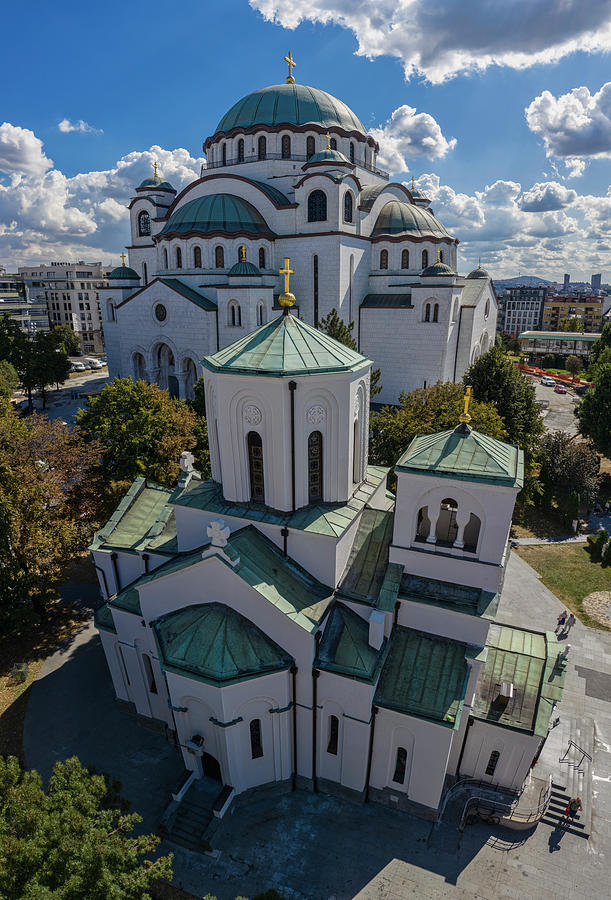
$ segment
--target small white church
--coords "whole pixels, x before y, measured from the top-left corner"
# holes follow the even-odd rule
[[[521,787],[547,735],[552,705],[562,693],[556,635],[505,626],[496,621],[514,502],[524,480],[522,451],[470,429],[467,407],[453,430],[415,438],[395,466],[396,495],[387,491],[387,469],[368,465],[369,358],[338,343],[295,314],[295,299],[287,286],[277,300],[282,312],[257,328],[203,358],[213,478],[203,482],[188,452],[181,459],[182,475],[173,491],[139,477],[91,545],[105,600],[96,620],[117,699],[130,704],[140,717],[161,722],[195,778],[214,778],[236,795],[284,784],[382,802],[435,818],[448,783],[470,776],[512,789]],[[287,282],[291,271],[286,259],[282,273]]]
[[[335,307],[345,322],[353,322],[357,347],[381,369],[382,392],[376,401],[396,404],[400,393],[441,381],[460,382],[468,366],[495,342],[497,299],[488,274],[480,267],[464,278],[457,274],[457,241],[434,215],[429,199],[413,185],[394,183],[377,165],[378,145],[357,116],[340,100],[319,89],[295,83],[291,54],[287,82],[257,90],[236,102],[203,145],[207,166],[180,194],[155,171],[137,187],[130,205],[131,239],[128,262],[114,270],[102,295],[102,314],[110,375],[146,379],[168,389],[173,396],[190,398],[195,381],[204,374],[201,358],[221,351],[273,317],[282,287],[277,273],[284,257],[293,259],[299,318],[315,327]]]

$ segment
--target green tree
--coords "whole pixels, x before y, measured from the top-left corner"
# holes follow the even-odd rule
[[[36,388],[42,391],[44,404],[47,385],[64,381],[68,374],[70,367],[67,354],[52,332],[42,332],[32,338],[20,329],[18,324],[5,315],[0,317],[0,357],[13,365],[28,396],[30,409],[32,405],[32,393]]]
[[[75,757],[63,762],[56,762],[46,792],[37,771],[22,772],[16,757],[0,758],[0,897],[9,900],[77,900],[84,898],[111,900],[151,900],[150,888],[159,878],[172,879],[172,855],[153,858],[160,839],[152,834],[132,836],[133,828],[143,819],[136,813],[127,814],[117,806],[116,788],[102,775],[90,774]]]
[[[201,376],[194,386],[194,396],[193,400],[189,401],[189,405],[195,413],[196,417],[194,432],[196,442],[193,451],[195,462],[195,467],[200,473],[203,479],[207,479],[211,477],[211,470],[207,423],[206,419],[205,390],[204,378]]]
[[[342,320],[335,308],[333,308],[328,315],[320,320],[319,328],[333,338],[353,350],[358,350],[357,344],[352,334],[354,327],[354,322],[347,324]],[[382,386],[380,382],[381,376],[381,369],[371,369],[370,392],[371,399],[382,391]]]
[[[399,407],[385,407],[378,413],[372,415],[370,423],[370,460],[375,464],[393,467],[415,436],[421,434],[430,434],[457,427],[464,404],[464,388],[461,384],[440,383],[399,395]],[[472,418],[470,424],[474,429],[504,441],[507,436],[502,420],[492,404],[472,400],[468,410]]]
[[[548,432],[541,438],[538,454],[540,465],[539,479],[542,487],[542,502],[548,505],[554,499],[560,508],[566,510],[572,493],[576,492],[583,502],[592,503],[598,494],[599,482],[600,459],[593,444],[589,441],[576,440],[574,436],[563,432]]]
[[[141,380],[134,382],[128,378],[117,378],[96,395],[89,398],[84,408],[77,413],[77,423],[88,437],[99,441],[102,449],[102,468],[109,478],[119,481],[132,481],[139,476],[145,476],[165,485],[174,486],[180,473],[179,461],[182,451],[195,449],[197,441],[195,433],[196,414],[184,401],[170,398],[167,391]]]
[[[555,368],[556,359],[555,354],[547,354],[542,357],[541,363],[541,368],[546,369]]]
[[[16,370],[12,364],[5,359],[0,359],[0,397],[10,400],[19,383],[19,378]]]
[[[11,414],[0,417],[0,632],[8,632],[20,622],[44,614],[47,604],[57,598],[57,590],[66,561],[77,552],[85,549],[104,512],[101,501],[105,488],[99,464],[100,448],[84,441],[79,429],[70,429],[59,421],[50,422],[44,417],[34,416],[26,422]]]
[[[598,451],[611,459],[611,366],[607,366],[600,371],[591,387],[590,387],[575,411],[579,424],[579,430],[582,435],[591,439]]]
[[[67,354],[63,348],[58,345],[55,335],[51,332],[38,334],[30,346],[32,357],[30,370],[33,384],[40,392],[43,402],[43,409],[46,408],[46,391],[48,385],[63,383],[67,378],[70,371],[70,364]]]
[[[593,343],[590,358],[591,364],[596,364],[599,360],[600,355],[608,348],[611,348],[611,322],[606,322],[602,329],[600,337]]]
[[[51,334],[52,334],[58,348],[63,350],[68,355],[74,355],[80,351],[80,343],[78,335],[66,324],[53,327]]]
[[[596,362],[591,362],[589,368],[589,375],[592,381],[596,381],[596,380],[604,369],[611,366],[611,347],[605,347],[599,354],[597,357]]]
[[[571,317],[566,317],[560,320],[559,330],[564,332],[579,333],[583,333],[584,329],[584,323],[581,317],[575,316]]]
[[[578,357],[574,355],[569,355],[566,360],[565,367],[569,373],[575,376],[579,374],[582,370],[583,366],[582,360]]]

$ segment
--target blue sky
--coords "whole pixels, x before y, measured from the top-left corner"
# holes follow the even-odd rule
[[[467,7],[455,0],[380,0],[375,6],[363,0],[310,0],[304,22],[302,4],[291,0],[229,0],[224,4],[187,0],[175,8],[152,0],[90,5],[62,0],[54,5],[38,2],[7,7],[4,13],[3,73],[5,78],[0,133],[0,262],[10,266],[76,256],[115,261],[127,239],[125,203],[155,156],[178,188],[200,171],[202,142],[236,99],[259,87],[285,80],[283,57],[290,47],[297,62],[296,80],[325,89],[345,101],[380,140],[382,159],[400,181],[415,177],[431,196],[435,213],[461,241],[461,267],[467,269],[479,255],[497,277],[527,272],[560,278],[565,270],[582,279],[602,269],[603,279],[611,281],[611,164],[611,84],[606,91],[611,43],[611,0],[567,0],[560,13],[554,0],[471,0]]]

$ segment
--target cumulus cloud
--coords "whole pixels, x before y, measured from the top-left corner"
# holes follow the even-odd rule
[[[352,31],[358,43],[357,54],[372,58],[385,54],[402,60],[406,78],[420,74],[433,83],[442,82],[459,74],[484,70],[492,65],[523,69],[538,64],[548,64],[576,51],[603,52],[611,49],[611,0],[531,0],[519,3],[508,3],[504,0],[469,0],[467,16],[463,0],[345,0],[312,0],[307,4],[294,0],[250,0],[250,4],[267,20],[292,30],[304,21],[338,25]]]
[[[557,182],[541,182],[534,185],[527,191],[523,193],[520,204],[522,210],[528,212],[543,212],[562,209],[574,202],[577,197],[577,192]]]
[[[586,160],[576,158],[572,158],[564,160],[564,165],[568,175],[565,177],[572,178],[581,177],[586,169],[587,164]]]
[[[78,132],[82,133],[103,134],[103,130],[93,126],[81,119],[75,122],[71,122],[69,118],[65,118],[58,123],[58,130],[63,133]]]
[[[430,160],[443,157],[457,144],[456,139],[446,140],[438,123],[432,116],[426,113],[417,113],[415,108],[404,104],[393,111],[390,119],[381,127],[372,129],[371,133],[380,146],[378,161],[380,166],[392,172],[404,172],[410,170],[405,157],[426,157]]]
[[[611,156],[611,82],[606,82],[597,93],[591,94],[587,87],[579,87],[556,98],[550,91],[544,91],[532,101],[525,111],[526,120],[530,130],[542,138],[548,156],[573,158],[570,163],[572,175],[581,174],[583,170],[575,165],[577,157],[602,157]]]
[[[153,162],[157,161],[162,175],[180,190],[199,175],[204,160],[193,158],[186,149],[167,150],[156,145],[145,151],[134,151],[122,157],[110,169],[80,173],[70,177],[52,166],[52,162],[44,155],[42,143],[32,132],[5,123],[0,129],[0,172],[11,176],[11,182],[4,184],[0,176],[0,222],[5,223],[0,232],[0,261],[13,266],[61,258],[86,257],[102,259],[110,253],[116,254],[129,240],[129,215],[126,207],[138,184],[152,173]]]

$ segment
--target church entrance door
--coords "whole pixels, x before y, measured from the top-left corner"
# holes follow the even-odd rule
[[[202,755],[202,767],[204,776],[215,780],[222,783],[222,776],[220,766],[217,760],[211,755],[204,752]]]

